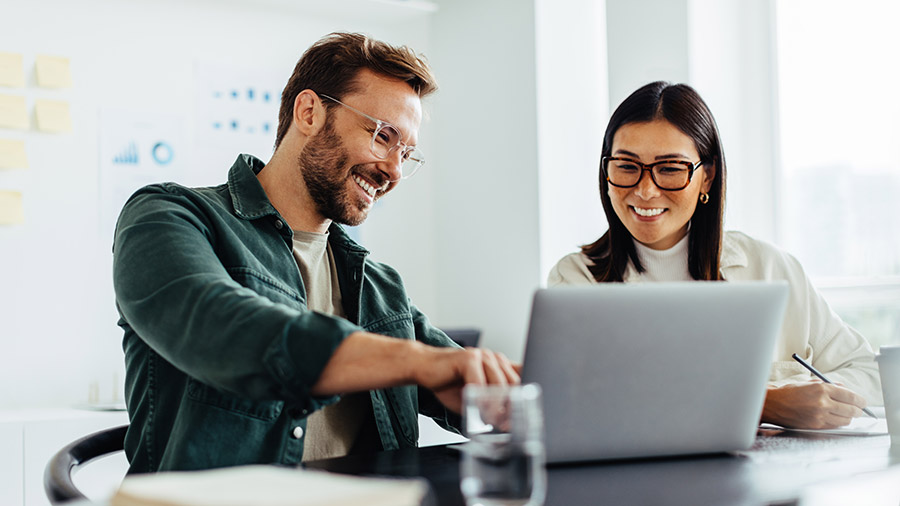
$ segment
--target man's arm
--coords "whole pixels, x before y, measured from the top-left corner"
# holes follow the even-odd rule
[[[401,340],[364,332],[356,332],[345,339],[335,351],[312,390],[312,394],[324,396],[358,391],[379,389],[402,385],[416,384],[431,390],[442,403],[459,414],[461,407],[461,389],[466,384],[517,384],[520,376],[507,358],[501,354],[481,349],[471,348],[463,349],[434,347],[415,341]]]
[[[270,283],[262,273],[241,267],[241,272],[228,271],[217,255],[214,244],[223,239],[211,224],[209,214],[217,211],[205,202],[176,188],[159,186],[145,189],[126,205],[118,222],[114,250],[114,280],[117,304],[128,325],[156,352],[176,367],[204,383],[245,398],[263,400],[281,399],[301,408],[316,409],[324,399],[315,399],[310,391],[334,351],[347,336],[362,329],[345,320],[275,302],[235,281],[232,274],[254,279],[257,284]]]

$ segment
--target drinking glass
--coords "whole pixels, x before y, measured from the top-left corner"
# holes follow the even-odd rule
[[[497,386],[467,385],[463,392],[463,432],[470,440],[461,447],[462,453],[460,473],[461,479],[460,488],[468,506],[540,506],[545,499],[547,478],[545,466],[544,435],[541,389],[537,384]]]

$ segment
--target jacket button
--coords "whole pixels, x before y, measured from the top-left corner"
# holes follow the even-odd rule
[[[292,434],[295,439],[301,439],[303,436],[303,428],[299,426],[297,426],[293,429]]]
[[[283,221],[279,219],[275,221],[275,225],[276,229],[281,230],[283,227],[284,226]]]

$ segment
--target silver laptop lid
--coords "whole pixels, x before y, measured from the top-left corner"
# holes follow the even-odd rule
[[[788,293],[787,283],[682,282],[678,283],[617,284],[539,289],[534,296],[523,369],[523,382],[539,382],[543,391],[548,462],[560,462],[718,452],[746,449],[752,445],[760,416],[776,340],[781,326]]]

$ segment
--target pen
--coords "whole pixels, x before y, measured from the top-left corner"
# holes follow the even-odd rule
[[[810,364],[800,357],[795,353],[791,356],[794,359],[816,376],[824,382],[830,384],[834,384]],[[869,416],[873,418],[877,418],[875,414],[867,408],[862,408],[862,411]]]

